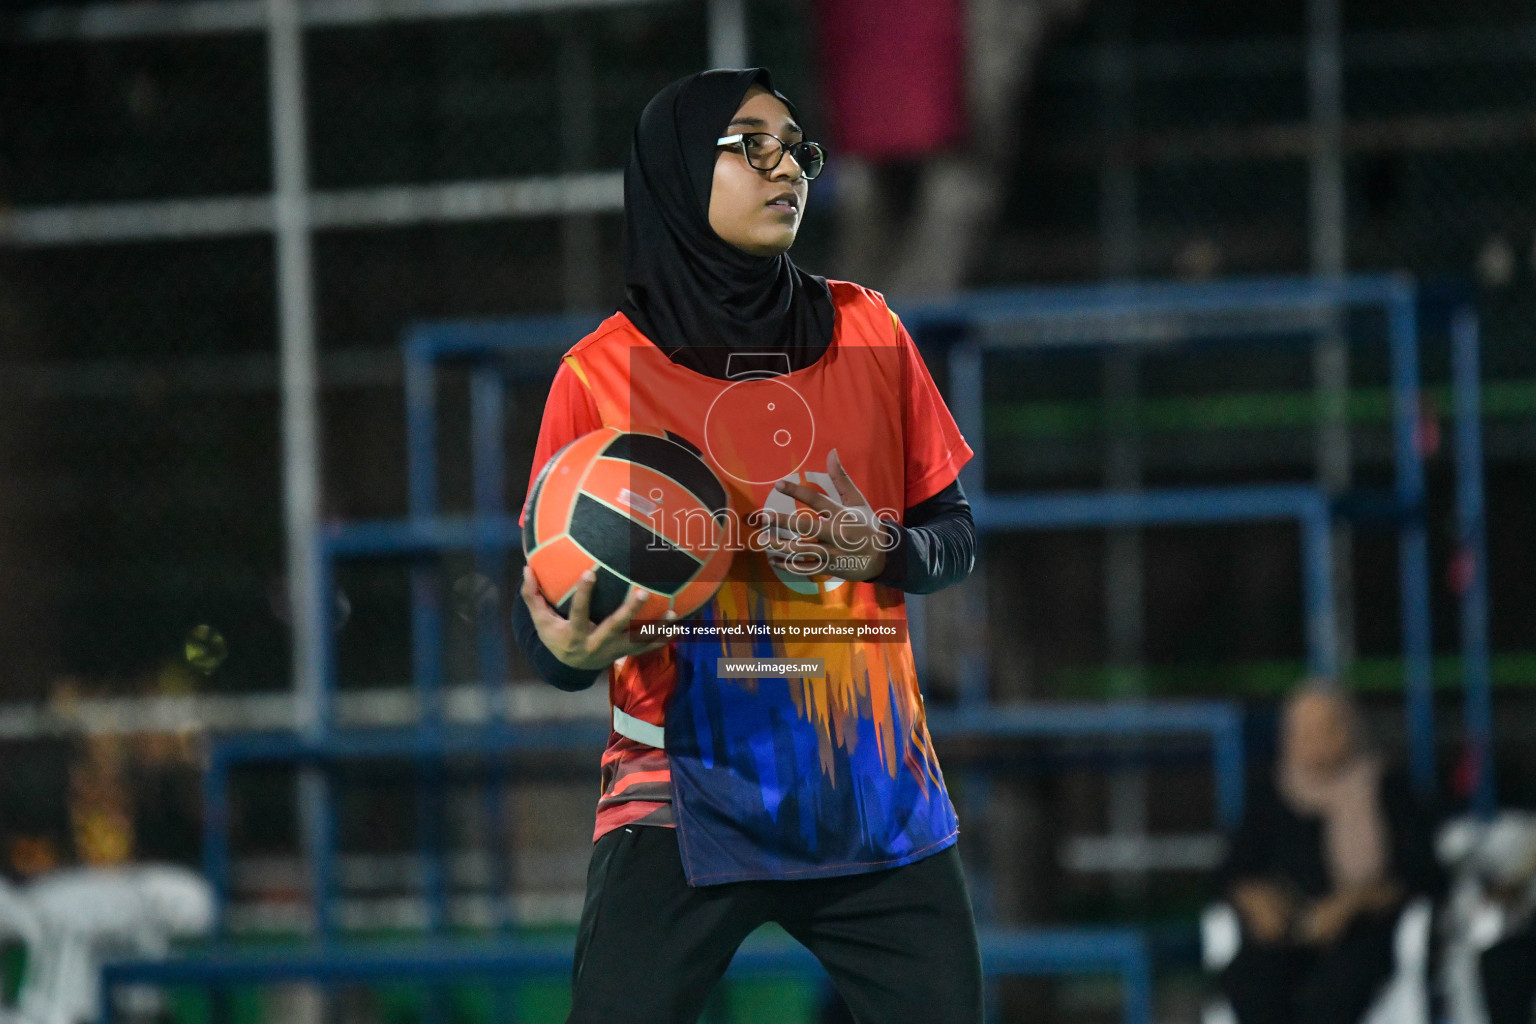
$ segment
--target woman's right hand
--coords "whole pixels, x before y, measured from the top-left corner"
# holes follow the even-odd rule
[[[1379,913],[1401,901],[1401,890],[1394,882],[1384,881],[1365,885],[1344,888],[1314,903],[1299,914],[1296,923],[1296,930],[1301,941],[1319,945],[1332,944],[1345,932],[1357,916],[1368,913]]]
[[[1283,939],[1290,930],[1294,914],[1294,903],[1279,886],[1267,881],[1252,880],[1238,884],[1231,893],[1231,901],[1253,937],[1262,943],[1276,943]]]
[[[629,638],[628,629],[631,620],[646,601],[646,592],[639,588],[633,589],[621,606],[600,623],[594,625],[590,619],[591,596],[597,575],[590,570],[583,574],[572,597],[569,618],[560,616],[541,593],[530,569],[524,566],[521,591],[541,641],[564,664],[577,670],[603,670],[620,657],[641,654],[660,649],[672,641],[635,642]],[[675,611],[669,610],[662,621],[671,622],[678,617]]]

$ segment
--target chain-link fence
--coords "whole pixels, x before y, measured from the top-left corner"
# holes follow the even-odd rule
[[[29,876],[62,864],[198,855],[197,805],[155,795],[195,785],[202,726],[242,729],[292,726],[284,549],[275,252],[270,232],[272,171],[264,5],[231,3],[188,8],[123,4],[13,9],[0,36],[0,176],[5,242],[0,252],[0,375],[8,398],[0,418],[0,603],[0,700],[8,709],[0,761],[0,855],[5,871]],[[702,3],[636,3],[605,11],[535,12],[312,27],[305,36],[309,151],[327,520],[399,516],[405,509],[401,339],[412,322],[611,306],[618,294],[617,175],[640,104],[661,85],[703,63],[706,46]],[[236,780],[235,807],[237,927],[290,928],[304,923],[291,771],[258,771]],[[344,690],[365,695],[411,681],[407,573],[392,564],[347,568],[330,598]],[[561,829],[519,833],[518,918],[567,920],[579,905],[583,804],[557,779],[519,788],[507,798]],[[475,630],[486,617],[505,623],[507,581],[483,579],[467,559],[444,559],[451,716],[459,713],[459,684],[476,677]],[[343,784],[343,852],[392,853],[357,835],[413,835],[410,776],[379,767]],[[445,509],[468,505],[463,378],[448,372],[442,389]],[[508,425],[508,507],[520,503],[543,397],[532,387],[515,395]],[[474,845],[478,782],[450,788],[450,846]],[[396,891],[371,882],[348,888],[352,917],[384,925]],[[450,880],[478,925],[500,919],[481,872]],[[343,719],[375,724],[410,721],[412,709],[343,701]],[[378,798],[367,783],[394,778],[400,790]],[[580,216],[558,216],[574,188]]]
[[[1335,143],[1342,184],[1342,268],[1350,272],[1405,271],[1420,277],[1433,297],[1461,294],[1476,301],[1483,315],[1493,548],[1520,560],[1512,523],[1530,512],[1522,484],[1529,464],[1531,315],[1536,298],[1536,225],[1531,216],[1536,59],[1529,13],[1516,5],[1342,5],[1339,34],[1320,41],[1314,33],[1318,5],[1293,4],[1236,13],[1218,4],[1173,9],[1105,0],[1058,26],[1021,103],[1021,144],[1003,216],[994,227],[975,281],[990,284],[1118,277],[1204,279],[1233,275],[1305,273],[1329,268],[1317,221],[1328,208],[1326,162]],[[1206,357],[1137,369],[1138,413],[1147,472],[1154,476],[1262,472],[1307,476],[1316,471],[1312,434],[1320,415],[1305,348],[1281,368],[1273,352],[1227,361]],[[993,410],[1001,451],[1019,464],[1018,486],[1102,485],[1115,448],[1107,370],[1096,358],[1076,355],[998,381]],[[1357,480],[1380,478],[1383,371],[1379,359],[1363,349],[1348,372],[1347,416]],[[1495,645],[1514,652],[1527,613],[1521,574],[1495,560]],[[1390,618],[1390,608],[1369,606],[1391,558],[1365,538],[1359,618],[1379,656],[1397,641],[1374,624]],[[1425,340],[1430,414],[1448,415],[1444,323],[1430,315]],[[1318,60],[1335,41],[1338,64],[1339,124],[1335,138],[1320,113]],[[1065,622],[1101,619],[1103,598],[1086,581],[1072,611],[1054,609]],[[1241,420],[1292,421],[1287,440],[1244,432]],[[1192,670],[1216,649],[1195,641],[1170,663]],[[1436,616],[1450,645],[1456,613],[1444,586]],[[1447,470],[1436,476],[1437,523],[1449,522]],[[1241,594],[1227,588],[1213,607],[1241,605]],[[1148,579],[1169,568],[1149,552]],[[1214,581],[1220,574],[1191,568],[1188,579]],[[1243,550],[1274,550],[1257,533]],[[1060,560],[1075,566],[1095,559],[1086,551]],[[1232,639],[1243,630],[1213,629],[1211,635]],[[1237,660],[1263,658],[1256,646]],[[1079,651],[1093,646],[1088,627]],[[1271,619],[1255,607],[1252,622]]]
[[[258,4],[200,4],[202,28],[144,4],[14,5],[0,28],[0,592],[0,705],[54,708],[13,727],[4,776],[52,762],[82,696],[275,694],[289,687],[266,43]],[[662,84],[703,64],[709,44],[704,0],[311,26],[305,37],[326,517],[349,520],[400,515],[406,506],[400,337],[412,322],[612,308],[621,293],[618,170],[640,105]],[[1015,0],[1001,5],[1048,26],[1011,113],[1016,136],[996,217],[975,231],[966,286],[1307,272],[1318,266],[1314,73],[1307,5]],[[1531,682],[1525,624],[1536,607],[1528,543],[1536,442],[1536,20],[1515,0],[1447,4],[1347,3],[1339,36],[1344,269],[1405,271],[1475,296],[1484,319],[1496,669],[1502,682]],[[989,379],[988,434],[1000,487],[1103,487],[1133,403],[1143,482],[1311,477],[1315,473],[1313,367],[1301,346],[1220,362],[1205,352],[1145,356],[1126,375],[1097,354],[1024,359]],[[1295,535],[1284,527],[1259,526],[1185,535],[1149,534],[1138,556],[1145,599],[1140,694],[1272,694],[1300,670]],[[1094,697],[1127,692],[1106,651],[1113,623],[1103,575],[1115,541],[1085,534],[996,537],[985,546],[994,616],[1024,625],[998,643],[1001,697]],[[347,569],[332,600],[345,689],[399,686],[411,679],[407,572],[390,565]],[[753,0],[748,21],[753,61],[768,64],[819,134],[817,4]],[[1354,550],[1362,678],[1394,679],[1393,546],[1364,536]],[[505,619],[510,581],[483,578],[466,557],[439,567],[449,606],[449,683],[474,678],[474,628],[484,615]],[[1382,364],[1365,343],[1355,355],[1347,407],[1357,477],[1379,478],[1387,464]],[[811,270],[838,275],[852,184],[833,155],[796,258]],[[444,506],[469,507],[464,379],[447,372],[442,389]],[[515,390],[507,427],[507,506],[520,504],[543,396],[534,384]],[[893,238],[922,202],[921,161],[874,168]],[[243,839],[294,836],[270,778],[241,796],[253,806]],[[68,826],[34,810],[0,810],[0,856],[16,867],[14,839]],[[936,631],[933,688],[940,702],[954,693],[946,639]],[[1443,413],[1444,343],[1430,336],[1426,368]],[[228,723],[272,726],[290,718],[253,703]],[[1446,523],[1444,460],[1432,466],[1435,523]],[[1437,617],[1448,650],[1451,591],[1439,582]],[[54,787],[6,785],[2,794],[68,792],[58,768]],[[550,892],[580,883],[549,867]],[[1073,893],[1090,914],[1100,891]],[[1063,800],[1097,807],[1099,792]]]

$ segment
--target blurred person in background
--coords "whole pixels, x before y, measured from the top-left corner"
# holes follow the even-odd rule
[[[0,788],[0,871],[11,881],[24,882],[54,870],[72,860],[67,799],[70,752],[68,742],[50,738],[6,745],[0,752],[0,777],[6,781]]]
[[[1459,1024],[1530,1024],[1536,1004],[1536,811],[1507,809],[1490,818],[1471,814],[1447,825],[1438,839],[1441,860],[1453,869],[1453,882],[1441,924],[1445,938],[1442,965],[1447,1017]]]
[[[6,874],[18,881],[32,880],[62,868],[115,868],[144,859],[195,865],[199,857],[200,829],[199,755],[197,738],[187,733],[92,731],[85,727],[80,704],[92,696],[75,678],[63,677],[51,686],[50,712],[74,733],[69,739],[39,739],[9,750],[2,776],[10,783],[0,791],[0,845]],[[180,692],[173,667],[150,678],[143,687],[147,696]]]
[[[90,696],[76,679],[63,677],[50,686],[49,713],[74,733],[67,739],[46,739],[29,742],[6,772],[17,784],[6,787],[3,827],[5,831],[7,870],[17,880],[33,880],[62,868],[112,868],[128,862],[135,853],[134,787],[130,778],[129,738],[115,733],[92,733],[79,727],[80,703]]]
[[[1414,801],[1404,779],[1386,771],[1381,758],[1365,742],[1357,709],[1346,695],[1318,680],[1305,682],[1284,704],[1278,762],[1272,777],[1253,794],[1222,873],[1226,897],[1238,912],[1243,932],[1241,949],[1219,978],[1241,1024],[1355,1024],[1394,971],[1394,935],[1399,914],[1411,897],[1439,894],[1443,883],[1433,848],[1431,815]]]
[[[1536,831],[1527,820],[1521,847],[1495,868],[1486,872],[1485,889],[1486,898],[1498,908],[1502,935],[1479,957],[1479,976],[1489,1024],[1530,1024],[1536,1004]]]
[[[103,956],[164,956],[174,938],[205,935],[213,919],[213,894],[203,878],[181,864],[196,858],[198,831],[197,740],[190,732],[160,733],[131,721],[113,720],[110,705],[90,707],[93,690],[66,676],[51,685],[49,712],[55,725],[70,736],[31,742],[2,777],[10,784],[0,788],[0,831],[8,876],[26,884],[6,891],[0,927],[21,936],[27,962],[16,994],[19,1020],[45,1022],[92,1020],[99,1008],[95,982]],[[145,694],[169,695],[179,689],[185,673],[172,663],[144,681]],[[167,1008],[163,996],[148,990],[131,990],[127,998],[144,1016],[160,1018]]]

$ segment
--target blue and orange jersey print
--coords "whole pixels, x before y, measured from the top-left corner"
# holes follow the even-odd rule
[[[953,844],[958,825],[931,742],[905,623],[904,595],[894,588],[827,575],[806,577],[780,570],[749,539],[763,509],[793,512],[798,505],[774,485],[787,478],[839,498],[826,466],[833,448],[851,479],[875,511],[891,519],[950,484],[972,455],[910,338],[878,294],[850,283],[830,281],[837,319],[832,343],[816,364],[791,372],[773,373],[772,359],[743,361],[743,373],[721,381],[675,364],[618,313],[565,354],[546,405],[532,474],[570,441],[602,426],[670,433],[695,448],[725,486],[738,532],[729,573],[716,595],[687,621],[718,627],[759,624],[891,624],[895,642],[753,633],[680,638],[655,651],[619,660],[608,672],[616,725],[602,759],[602,787],[594,837],[630,823],[676,826],[686,874],[694,885],[754,879],[812,878],[857,873],[911,862]],[[820,659],[824,674],[795,677],[721,674],[720,659]]]

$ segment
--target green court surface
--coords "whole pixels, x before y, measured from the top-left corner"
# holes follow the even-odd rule
[[[483,979],[431,984],[406,980],[388,985],[353,985],[335,990],[337,1000],[346,1003],[348,1015],[381,1024],[412,1024],[427,1019],[428,1000],[444,998],[442,1024],[500,1024],[508,1010],[519,1024],[563,1024],[570,1007],[569,978],[559,977],[524,978],[502,987]],[[724,982],[710,999],[699,1024],[814,1024],[824,989],[813,979],[743,979]],[[275,1024],[281,1014],[278,986],[233,985],[222,997],[229,1024]],[[207,1024],[214,1019],[214,999],[205,988],[178,986],[168,990],[170,1021],[174,1024]],[[6,981],[13,987],[23,965],[19,950],[7,949],[4,964]],[[298,940],[291,937],[265,936],[238,944],[254,950],[286,945]],[[360,942],[410,939],[410,935],[397,931],[353,936]],[[574,937],[570,929],[527,929],[523,936]],[[186,954],[196,956],[195,947],[187,947]]]
[[[726,982],[712,1000],[699,1024],[814,1024],[820,989],[803,981],[760,981]],[[521,1024],[563,1024],[570,1007],[569,983],[564,978],[521,982],[510,987],[511,1018]],[[367,1016],[381,1024],[412,1024],[423,1019],[429,993],[424,985],[403,984],[353,991],[356,1004],[368,1007]],[[492,984],[480,982],[444,986],[448,999],[445,1024],[500,1024],[500,995]],[[233,992],[231,1003],[232,1024],[265,1024],[274,1020],[268,1007],[269,993],[244,987]],[[176,1024],[204,1024],[211,1019],[210,1000],[206,993],[181,990],[173,994],[172,1015]]]

